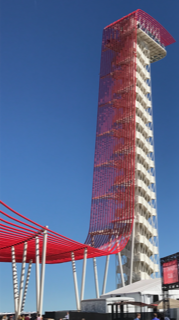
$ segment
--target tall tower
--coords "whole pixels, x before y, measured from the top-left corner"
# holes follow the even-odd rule
[[[152,107],[151,79],[150,64],[166,57],[166,46],[175,42],[172,36],[154,19],[140,9],[106,27],[103,31],[100,76],[96,140],[94,166],[92,199],[90,225],[88,236],[86,242],[96,247],[107,248],[110,252],[111,245],[121,251],[122,264],[117,262],[116,268],[117,286],[130,283],[151,277],[159,276],[159,260],[156,201],[156,189],[153,126]]]

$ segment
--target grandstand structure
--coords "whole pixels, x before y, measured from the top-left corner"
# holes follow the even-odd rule
[[[100,75],[99,97],[93,181],[92,200],[89,231],[84,245],[50,230],[47,226],[42,226],[20,214],[1,201],[2,210],[0,210],[0,262],[12,262],[12,267],[14,298],[14,307],[16,320],[24,308],[32,264],[35,263],[36,273],[36,311],[42,315],[45,272],[45,264],[61,263],[71,261],[72,265],[77,310],[80,310],[80,302],[84,297],[86,266],[86,259],[93,258],[96,292],[96,297],[99,298],[99,290],[96,257],[106,256],[102,294],[105,293],[110,254],[116,254],[118,263],[117,268],[117,275],[120,275],[118,285],[124,285],[142,279],[146,279],[152,275],[156,276],[159,271],[158,264],[157,217],[156,207],[155,172],[153,136],[150,64],[163,58],[166,54],[166,46],[176,41],[157,21],[141,10],[136,11],[106,27],[103,32]],[[83,266],[80,298],[78,288],[75,261],[83,258]],[[19,289],[16,262],[22,263]],[[28,263],[28,267],[26,271],[26,263]]]

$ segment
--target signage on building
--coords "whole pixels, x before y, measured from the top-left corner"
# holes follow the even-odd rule
[[[176,258],[175,260],[163,263],[163,283],[164,285],[171,284],[179,282],[178,271],[178,262]]]
[[[175,254],[173,254],[171,255],[160,259],[161,266],[162,284],[162,288],[166,290],[173,289],[178,289],[179,287],[179,252]]]

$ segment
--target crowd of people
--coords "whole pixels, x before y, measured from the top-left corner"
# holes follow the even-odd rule
[[[19,315],[18,320],[43,320],[43,317],[40,316],[40,314],[31,314],[33,315],[28,314],[24,314],[20,316]],[[154,313],[152,320],[171,320],[162,313],[156,314],[158,313]],[[15,320],[14,315],[10,315],[9,318],[7,315],[3,315],[2,320]],[[69,312],[67,312],[66,316],[63,318],[58,319],[60,320],[68,320],[69,318]],[[137,313],[136,318],[133,320],[140,320],[141,316],[141,314],[139,313]]]
[[[43,317],[40,316],[40,314],[23,314],[19,316],[18,315],[18,320],[43,320]],[[2,320],[15,320],[15,315],[3,315]]]
[[[152,320],[171,320],[162,313],[159,314],[155,313],[154,314]],[[137,313],[137,315],[135,319],[135,320],[139,320],[141,318],[141,314],[139,313]]]
[[[38,314],[32,313],[34,314],[23,314],[19,316],[18,315],[18,320],[43,320],[43,317]],[[1,318],[0,316],[0,318],[2,320],[15,320],[15,316],[14,314],[12,315],[3,315],[2,319]],[[69,313],[68,311],[64,318],[58,319],[61,320],[68,320],[69,318]]]

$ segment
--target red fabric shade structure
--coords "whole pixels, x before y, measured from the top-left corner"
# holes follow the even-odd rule
[[[12,262],[11,250],[11,246],[15,246],[16,254],[16,262],[22,262],[22,258],[24,247],[24,243],[27,242],[28,244],[27,255],[26,261],[28,262],[32,259],[35,264],[35,239],[37,235],[39,237],[40,261],[41,262],[43,243],[43,232],[46,228],[48,231],[47,244],[46,263],[50,264],[71,261],[71,252],[74,252],[75,256],[75,260],[79,260],[84,258],[84,249],[87,248],[87,257],[89,258],[101,256],[119,252],[118,251],[117,243],[112,244],[110,249],[102,250],[94,248],[85,244],[80,243],[59,234],[45,227],[38,224],[22,215],[11,208],[1,201],[0,200],[0,204],[10,211],[10,215],[0,209],[0,262]],[[14,213],[16,217],[12,217],[11,213]]]

